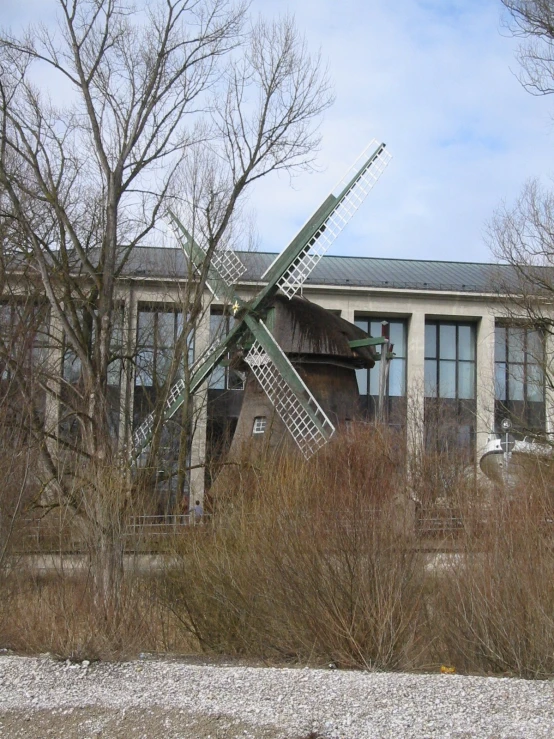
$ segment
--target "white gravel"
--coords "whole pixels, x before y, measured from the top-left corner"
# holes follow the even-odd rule
[[[47,658],[29,658],[6,655],[0,659],[0,737],[43,736],[107,737],[111,736],[156,737],[272,737],[289,739],[311,735],[330,739],[454,737],[477,737],[481,739],[554,738],[554,682],[444,675],[423,675],[304,669],[265,668],[224,665],[193,665],[177,660],[149,659],[125,663],[99,663],[74,665]],[[58,728],[31,732],[34,718],[71,715],[76,710],[82,722],[65,732]],[[109,732],[106,716],[135,716],[132,733]],[[167,717],[179,715],[183,720],[171,723]],[[151,723],[140,724],[147,712]],[[96,720],[85,721],[88,711]],[[160,731],[152,729],[157,721]]]

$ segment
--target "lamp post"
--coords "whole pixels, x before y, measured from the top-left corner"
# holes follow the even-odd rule
[[[508,474],[509,461],[511,452],[511,448],[513,447],[514,443],[513,439],[510,439],[510,432],[512,428],[512,421],[508,418],[504,418],[501,423],[501,428],[505,434],[505,439],[501,443],[504,453],[504,459],[505,463],[504,468],[504,477],[506,482]]]

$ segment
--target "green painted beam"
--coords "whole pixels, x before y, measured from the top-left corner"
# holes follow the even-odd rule
[[[214,368],[236,344],[239,339],[246,329],[245,323],[241,321],[235,324],[213,352],[199,365],[190,378],[190,384],[189,391],[192,395],[199,388]]]
[[[370,346],[376,346],[381,345],[387,343],[388,339],[384,337],[369,337],[367,338],[349,341],[350,348],[354,348]]]
[[[265,277],[267,284],[253,301],[252,305],[254,309],[261,305],[265,299],[273,296],[278,289],[276,284],[290,266],[293,261],[297,258],[337,205],[339,199],[330,194],[290,243],[277,258],[271,266]]]
[[[356,183],[371,166],[373,162],[385,148],[385,144],[380,143],[346,185],[337,197],[331,193],[295,237],[271,265],[264,278],[267,280],[267,284],[252,302],[252,309],[257,309],[267,299],[271,298],[278,290],[276,284],[314,236],[323,227],[325,222],[340,203],[348,194]]]

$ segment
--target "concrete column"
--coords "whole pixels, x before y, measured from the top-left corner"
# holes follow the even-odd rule
[[[341,305],[341,317],[350,323],[354,324],[355,316],[355,312],[353,306],[352,308],[349,303],[343,307]]]
[[[56,457],[55,448],[57,444],[61,394],[62,390],[63,332],[60,320],[52,309],[49,320],[49,345],[46,355],[46,372],[47,376],[46,383],[48,389],[45,398],[45,428],[48,448],[52,455]]]
[[[132,424],[134,405],[134,385],[135,369],[133,363],[126,359],[122,380],[120,403],[119,447],[130,446],[133,431]],[[132,282],[124,304],[124,337],[127,356],[135,356],[136,350],[138,311],[138,304],[134,287]]]
[[[190,506],[194,505],[194,500],[199,500],[203,506],[205,473],[204,463],[206,459],[207,408],[208,384],[207,380],[195,395],[194,400],[193,436],[191,442],[191,467],[196,468],[191,470],[190,479]],[[208,349],[210,342],[210,314],[209,299],[205,299],[203,314],[198,324],[195,335],[194,359],[201,357]]]
[[[493,314],[487,314],[482,316],[477,326],[476,349],[476,448],[477,463],[480,458],[487,440],[487,436],[494,427],[495,381],[494,345],[495,335],[495,319]]]
[[[545,343],[545,387],[546,385],[545,395],[546,431],[549,436],[551,443],[554,438],[554,337],[550,332],[546,334]]]
[[[417,457],[423,449],[424,437],[424,368],[425,346],[425,314],[422,312],[412,313],[408,326],[407,359],[407,434],[408,452],[411,457]]]

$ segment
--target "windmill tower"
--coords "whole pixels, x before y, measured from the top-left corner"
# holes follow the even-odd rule
[[[372,346],[384,343],[382,339],[372,339],[363,332],[311,303],[309,309],[297,305],[308,302],[295,297],[313,270],[378,180],[391,158],[384,144],[373,141],[366,149],[336,187],[262,276],[266,284],[252,300],[245,302],[235,292],[235,287],[246,269],[236,254],[227,248],[216,251],[210,263],[206,285],[215,297],[233,307],[236,322],[225,338],[216,340],[204,355],[198,358],[191,367],[188,387],[182,379],[171,389],[163,419],[169,420],[182,405],[187,392],[193,394],[227,355],[237,353],[248,369],[251,392],[263,393],[279,422],[280,435],[285,428],[307,459],[330,439],[336,426],[315,396],[325,397],[324,382],[315,383],[319,388],[314,394],[308,385],[318,374],[318,370],[306,371],[301,362],[291,362],[287,355],[304,356],[324,353],[339,368],[340,363],[352,367],[372,365],[375,360]],[[171,220],[187,257],[199,271],[206,262],[206,254],[175,215],[170,213]],[[137,457],[149,443],[152,436],[154,418],[152,413],[136,431],[133,438],[134,453]],[[309,325],[318,327],[318,336],[310,335]],[[297,320],[300,313],[310,317],[303,324]],[[249,422],[247,413],[243,420],[245,429]],[[292,329],[299,322],[298,334]]]

